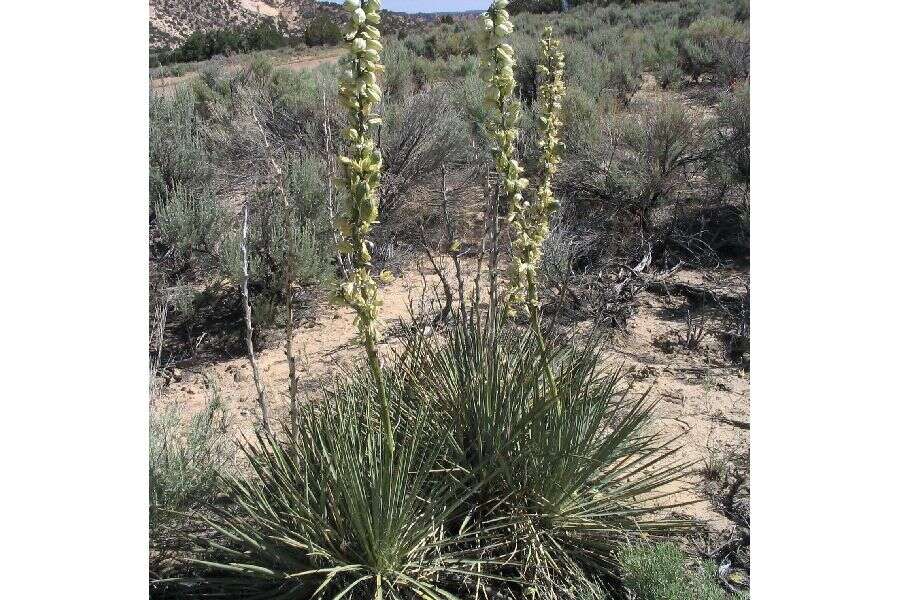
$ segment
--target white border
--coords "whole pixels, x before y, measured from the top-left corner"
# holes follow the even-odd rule
[[[4,65],[0,255],[2,259],[2,443],[4,543],[0,545],[4,597],[115,599],[147,597],[146,443],[147,225],[147,6],[141,2],[96,1],[5,5],[0,42]],[[896,526],[898,302],[897,288],[898,202],[897,8],[888,2],[780,2],[758,0],[752,5],[753,125],[753,572],[753,593],[756,598],[883,598],[893,584]]]

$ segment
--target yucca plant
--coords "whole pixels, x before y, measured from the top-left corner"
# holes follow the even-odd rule
[[[388,398],[383,379],[381,362],[376,346],[379,336],[377,325],[379,305],[377,281],[371,275],[371,230],[378,221],[379,211],[378,191],[383,161],[381,152],[376,146],[373,130],[383,120],[374,112],[383,95],[376,76],[385,70],[381,61],[380,0],[345,0],[344,5],[350,18],[344,34],[349,56],[349,68],[342,73],[339,90],[340,103],[347,109],[348,126],[341,134],[347,145],[347,155],[338,156],[343,173],[339,180],[346,190],[345,208],[337,224],[343,239],[338,251],[349,255],[353,270],[336,291],[335,299],[355,310],[360,340],[366,351],[369,366],[379,388],[379,404],[383,430],[389,452],[394,448],[393,430],[389,418]],[[382,273],[382,279],[390,279],[390,273]]]
[[[435,406],[433,431],[449,431],[449,459],[461,479],[477,491],[468,510],[478,522],[472,528],[482,529],[480,555],[509,565],[500,574],[545,596],[567,597],[564,583],[596,574],[616,577],[614,551],[629,536],[662,534],[686,527],[686,522],[654,516],[663,509],[672,507],[671,495],[678,491],[672,484],[684,474],[686,465],[672,459],[675,450],[661,437],[646,430],[653,406],[644,396],[634,397],[617,370],[607,369],[592,343],[580,350],[558,346],[548,350],[559,395],[553,400],[544,370],[535,367],[541,352],[533,332],[519,332],[476,319],[453,326],[446,342],[414,342],[407,354],[414,357],[410,374],[419,393]]]
[[[241,447],[255,477],[225,477],[225,490],[235,504],[230,510],[217,509],[208,523],[227,540],[226,544],[210,543],[211,558],[195,561],[224,575],[204,579],[203,590],[220,590],[224,597],[277,598],[422,598],[428,600],[454,598],[444,587],[466,577],[469,567],[458,550],[465,547],[465,535],[459,526],[451,533],[451,515],[458,515],[469,494],[454,477],[440,476],[448,444],[434,434],[430,426],[435,419],[424,405],[396,417],[404,425],[398,428],[396,450],[388,449],[377,412],[372,410],[380,391],[370,375],[363,374],[331,394],[316,408],[303,408],[296,445],[280,442],[260,431],[252,444],[245,442]],[[392,406],[411,408],[402,382],[385,371]]]

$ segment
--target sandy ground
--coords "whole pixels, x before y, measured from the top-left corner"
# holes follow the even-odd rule
[[[687,482],[689,489],[678,500],[700,502],[680,508],[678,512],[700,520],[712,531],[725,530],[729,524],[703,495],[701,469],[713,453],[739,453],[748,447],[750,411],[749,376],[725,358],[721,343],[712,331],[697,350],[688,351],[665,340],[675,340],[685,327],[683,317],[677,315],[685,300],[680,297],[641,292],[636,300],[636,312],[624,330],[611,334],[606,354],[612,364],[624,363],[638,393],[650,388],[649,399],[658,401],[656,426],[669,436],[681,436],[676,445],[682,446],[677,457],[697,463]],[[302,394],[314,399],[328,382],[346,371],[363,356],[355,341],[354,317],[349,309],[326,306],[317,311],[317,317],[300,325],[293,340],[302,357],[300,371]],[[249,428],[256,419],[256,394],[248,359],[240,358],[208,365],[201,369],[180,372],[162,391],[160,403],[181,403],[187,414],[202,409],[214,384],[242,428]],[[397,339],[389,334],[409,312],[410,302],[418,309],[424,285],[416,266],[408,265],[391,284],[382,287],[382,330],[387,332],[381,351],[387,355]],[[258,353],[259,366],[275,419],[287,419],[287,363],[282,344],[276,343]],[[702,283],[740,288],[747,272],[714,272],[685,271],[674,274],[674,280],[696,285]],[[427,278],[429,294],[433,292],[437,279],[433,275]]]

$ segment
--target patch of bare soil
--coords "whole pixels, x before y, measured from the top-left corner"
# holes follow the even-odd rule
[[[624,329],[612,333],[607,351],[611,366],[623,363],[638,393],[649,389],[649,398],[657,402],[657,426],[670,437],[677,437],[678,458],[696,463],[679,501],[696,502],[677,509],[678,513],[701,520],[712,531],[724,531],[730,525],[705,492],[704,472],[717,457],[740,454],[748,448],[750,411],[749,374],[729,359],[720,333],[726,328],[719,315],[698,309],[695,302],[677,293],[679,284],[739,295],[746,285],[747,271],[718,271],[680,271],[667,280],[669,293],[644,291],[637,294],[635,313]],[[293,343],[301,355],[300,382],[302,393],[311,401],[320,396],[323,387],[362,360],[363,354],[355,342],[356,331],[351,310],[327,306],[318,311],[316,317],[298,327]],[[187,415],[203,407],[213,386],[217,388],[242,429],[249,430],[257,419],[256,394],[248,359],[241,358],[208,365],[201,369],[176,372],[162,392],[160,402],[182,404]],[[387,355],[398,339],[390,334],[412,309],[420,310],[424,291],[427,300],[440,286],[435,275],[422,276],[414,265],[408,265],[391,284],[382,287],[382,330],[386,332],[381,351]],[[258,361],[274,418],[285,421],[288,408],[288,369],[282,343],[258,352]],[[696,312],[689,333],[687,311]],[[474,274],[474,268],[468,264],[468,281]]]
[[[726,530],[732,525],[707,494],[706,473],[716,462],[745,453],[750,444],[750,375],[728,357],[722,334],[728,328],[710,307],[703,307],[679,294],[653,293],[645,291],[636,297],[636,312],[622,331],[616,333],[610,343],[609,357],[624,362],[637,391],[649,390],[649,398],[657,403],[656,413],[659,427],[669,436],[679,436],[674,445],[682,447],[677,456],[684,460],[696,462],[689,478],[690,489],[678,498],[686,502],[700,500],[677,511],[705,522],[710,529],[717,531]],[[687,284],[692,289],[714,289],[740,297],[748,276],[746,272],[724,272],[684,271],[675,274],[670,282],[676,291],[679,284]],[[688,326],[688,311],[693,312]]]

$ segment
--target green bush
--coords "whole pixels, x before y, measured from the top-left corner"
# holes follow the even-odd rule
[[[622,123],[622,141],[626,151],[622,161],[622,170],[627,194],[634,201],[644,217],[647,211],[661,201],[673,199],[694,171],[698,169],[704,152],[705,126],[682,105],[674,101],[662,101],[645,107],[637,116],[625,118]]]
[[[708,126],[674,99],[644,104],[635,113],[621,113],[614,109],[599,113],[599,124],[594,126],[583,125],[570,134],[578,134],[586,145],[574,146],[567,161],[562,165],[557,186],[566,196],[587,206],[629,216],[631,228],[639,227],[646,232],[651,211],[660,206],[669,206],[683,199],[704,167],[708,151]],[[620,232],[619,237],[623,239],[629,237]]]
[[[178,187],[172,194],[156,203],[156,211],[157,223],[162,241],[174,251],[177,256],[186,259],[197,253],[213,254],[217,244],[222,235],[225,223],[224,214],[215,196],[207,190],[195,191],[185,187]]]
[[[387,453],[375,404],[378,392],[370,374],[360,371],[318,404],[304,407],[297,443],[262,436],[242,448],[253,474],[226,475],[224,492],[236,502],[229,510],[218,509],[211,523],[228,538],[217,559],[208,561],[213,579],[243,593],[306,594],[318,589],[332,598],[352,588],[363,597],[469,597],[479,585],[506,588],[517,596],[524,591],[542,598],[604,597],[588,574],[618,575],[615,551],[633,533],[652,535],[678,530],[683,522],[652,517],[666,502],[643,503],[684,473],[658,436],[645,429],[652,405],[630,396],[616,372],[605,371],[593,350],[557,348],[552,355],[560,392],[558,405],[548,397],[533,338],[510,329],[487,329],[485,325],[457,320],[446,342],[411,335],[399,361],[384,370],[396,440],[396,454]]]
[[[406,45],[394,44],[385,48],[383,59],[385,67],[382,86],[386,96],[389,96],[390,100],[399,100],[411,94],[423,90],[428,80],[430,65],[427,60],[414,54]]]
[[[612,91],[615,97],[622,105],[627,106],[636,92],[641,88],[642,82],[643,61],[641,55],[636,51],[624,51],[610,59],[604,60],[602,64],[601,76],[607,83],[608,89]]]
[[[205,186],[211,174],[208,158],[200,133],[201,123],[200,117],[197,113],[192,95],[187,90],[179,90],[174,99],[169,99],[159,95],[150,95],[149,157],[150,173],[150,193],[151,205],[164,199],[180,188],[197,188]]]
[[[683,36],[677,38],[680,67],[696,81],[705,74],[712,75],[725,82],[746,78],[749,73],[749,32],[746,25],[723,17],[705,17],[692,23]]]
[[[677,90],[680,86],[684,73],[675,61],[661,63],[655,73],[656,79],[661,88],[665,90]]]
[[[385,224],[400,230],[408,229],[410,222],[403,209],[413,196],[412,191],[440,172],[441,166],[451,159],[458,161],[465,156],[466,141],[459,125],[459,117],[453,107],[449,92],[441,87],[412,95],[400,101],[386,105],[384,111],[384,128],[382,136],[382,147],[384,162],[381,189],[381,204],[380,213]]]
[[[680,34],[677,30],[665,29],[657,29],[652,34],[649,48],[645,60],[646,64],[654,73],[659,84],[662,89],[677,89],[684,75],[679,62],[677,40]]]
[[[330,238],[325,207],[324,173],[321,165],[308,160],[292,159],[282,165],[286,178],[287,192],[291,205],[293,227],[286,234],[284,227],[285,218],[283,202],[273,187],[264,187],[252,199],[249,245],[249,254],[257,258],[251,270],[251,282],[271,298],[283,296],[284,269],[289,265],[295,281],[304,286],[326,283],[331,275],[331,258],[334,254],[333,242]],[[240,264],[234,264],[237,252],[232,249],[225,272],[232,271]]]
[[[337,45],[341,43],[342,37],[340,26],[326,15],[320,15],[311,20],[304,32],[304,41],[307,46]]]
[[[579,89],[593,99],[598,99],[606,87],[606,80],[599,75],[603,72],[603,62],[595,50],[585,42],[574,39],[565,39],[563,47],[567,60],[566,74],[569,87],[573,89]]]
[[[529,105],[536,99],[539,82],[538,67],[540,53],[538,40],[531,36],[526,36],[522,32],[518,32],[512,36],[510,44],[515,48],[516,56],[515,76],[521,100],[525,105]]]
[[[750,82],[744,82],[723,93],[723,98],[717,108],[717,117],[715,123],[715,132],[708,152],[710,169],[710,178],[715,181],[746,186],[750,185]]]
[[[234,467],[235,448],[229,439],[230,419],[217,393],[214,389],[203,411],[186,419],[178,405],[171,404],[163,408],[151,409],[150,417],[149,494],[151,534],[158,532],[158,528],[172,518],[173,512],[187,512],[211,501],[216,492],[216,481],[220,475],[231,472]]]
[[[456,111],[464,125],[461,129],[474,139],[478,147],[486,150],[488,143],[488,138],[485,126],[488,111],[483,101],[486,85],[477,74],[470,74],[454,82],[449,86],[452,106]]]
[[[656,545],[635,545],[625,547],[618,555],[622,567],[625,586],[634,594],[637,600],[728,600],[731,596],[716,583],[715,566],[707,561],[695,568],[689,566],[687,556],[672,543],[665,543]]]

